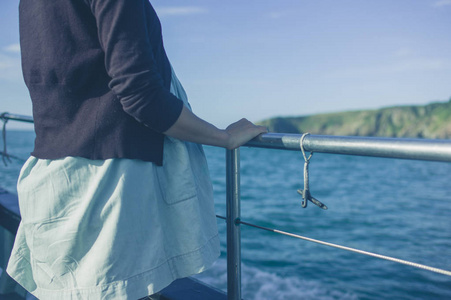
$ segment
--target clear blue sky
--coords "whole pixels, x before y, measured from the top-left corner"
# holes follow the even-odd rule
[[[167,53],[196,113],[221,128],[243,116],[255,121],[275,116],[304,115],[325,112],[365,109],[396,105],[417,104],[448,100],[451,96],[451,0],[245,0],[214,1],[208,0],[157,0],[151,1],[160,16]],[[19,46],[17,0],[7,0],[0,3],[0,110],[31,115],[31,104],[21,76]]]

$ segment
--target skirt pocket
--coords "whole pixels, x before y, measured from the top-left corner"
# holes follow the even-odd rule
[[[157,177],[164,201],[169,205],[179,203],[193,198],[197,196],[197,191],[193,172],[189,155],[190,155],[186,145],[183,141],[169,137],[165,137],[164,148],[163,166],[156,168]]]

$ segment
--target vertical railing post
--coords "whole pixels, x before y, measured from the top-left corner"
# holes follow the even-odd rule
[[[240,218],[240,153],[238,148],[233,150],[226,150],[226,175],[227,197],[226,204],[227,208],[227,288],[228,300],[241,300],[241,247],[240,226],[239,222]]]

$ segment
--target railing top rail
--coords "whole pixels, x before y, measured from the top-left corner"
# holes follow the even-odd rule
[[[310,134],[305,137],[303,142],[304,150],[311,152],[329,153],[338,154],[406,159],[451,162],[451,140],[429,139],[386,138],[375,137],[342,136],[312,135]],[[301,150],[301,134],[271,133],[267,133],[257,137],[245,144],[245,146],[263,148],[291,150]],[[7,120],[12,120],[33,123],[33,117],[16,114],[2,113],[0,119]]]
[[[29,123],[33,123],[34,122],[32,117],[28,116],[21,115],[17,114],[3,113],[1,114],[0,115],[0,119],[7,120],[12,120],[25,122]]]
[[[451,162],[451,140],[445,140],[394,138],[343,136],[311,135],[310,134],[305,137],[303,142],[304,150],[311,152],[329,153],[351,155],[396,158],[447,162]],[[244,145],[251,147],[292,150],[301,150],[301,134],[266,133],[259,136]]]

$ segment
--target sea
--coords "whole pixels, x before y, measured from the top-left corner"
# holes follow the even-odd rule
[[[328,206],[328,210],[323,210],[310,203],[306,209],[301,207],[301,197],[296,191],[303,188],[303,168],[304,160],[300,152],[242,147],[240,151],[241,157],[241,219],[245,222],[289,232],[311,238],[389,256],[451,271],[451,163],[417,161],[314,153],[310,163],[310,191],[313,196]],[[287,299],[451,299],[451,277],[408,266],[265,231],[252,227],[241,225],[242,251],[242,299],[268,300]],[[12,131],[7,131],[7,152],[17,157],[5,165],[0,161],[0,186],[15,193],[15,184],[21,166],[33,148],[34,133],[30,131]],[[225,149],[206,146],[205,151],[209,165],[214,191],[214,198],[217,215],[226,216]],[[221,238],[221,256],[212,268],[195,277],[210,285],[226,291],[226,225],[224,220],[218,218],[218,227]]]

